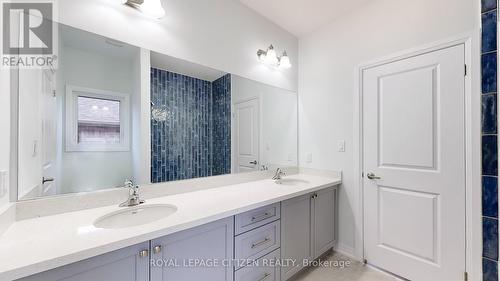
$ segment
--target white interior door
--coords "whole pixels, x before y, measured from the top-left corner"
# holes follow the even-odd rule
[[[260,135],[259,128],[259,99],[253,99],[251,100],[236,104],[236,138],[237,146],[236,144],[237,156],[237,172],[245,172],[259,170],[259,139]]]
[[[465,50],[463,44],[368,69],[363,72],[364,185],[364,223],[365,257],[369,263],[412,281],[427,281],[462,280],[465,268],[465,185],[464,60]]]
[[[57,130],[56,132],[57,120],[56,114],[57,108],[54,82],[54,74],[49,70],[45,70],[43,73],[42,86],[42,90],[40,102],[40,110],[42,126],[41,135],[42,146],[41,147],[42,173],[41,185],[42,187],[42,196],[52,195],[56,195],[56,148],[57,142],[56,138]]]

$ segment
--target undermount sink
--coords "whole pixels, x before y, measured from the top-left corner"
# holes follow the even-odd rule
[[[277,184],[290,185],[308,184],[311,182],[305,180],[292,178],[284,178],[276,182]]]
[[[163,219],[171,215],[177,211],[177,206],[166,204],[156,204],[154,205],[148,205],[132,207],[110,213],[99,218],[93,223],[96,228],[112,229],[123,228],[146,224]]]

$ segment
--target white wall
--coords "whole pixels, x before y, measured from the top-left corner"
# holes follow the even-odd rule
[[[66,46],[62,50],[62,59],[59,66],[58,77],[58,93],[61,97],[60,107],[65,106],[64,98],[66,91],[66,85],[112,91],[132,95],[134,91],[133,58],[127,60],[85,51]],[[132,178],[132,151],[122,152],[66,152],[64,144],[61,148],[61,169],[59,187],[61,193],[79,192],[121,186],[126,178]],[[64,119],[65,113],[61,107],[60,118]],[[62,129],[67,125],[63,122]]]
[[[264,165],[296,166],[298,158],[297,152],[298,148],[297,139],[298,134],[297,99],[297,93],[274,87],[234,75],[231,76],[231,88],[232,128],[231,139],[232,147],[232,171],[236,170],[237,161],[235,144],[237,143],[236,137],[235,104],[257,98],[259,102],[260,119],[259,162]]]
[[[142,49],[138,49],[136,56],[133,62],[134,88],[134,93],[131,100],[132,106],[132,137],[133,181],[137,184],[147,184],[151,183],[151,127],[150,123],[151,107],[150,103],[151,99],[150,88],[150,54],[149,50]]]
[[[159,20],[149,18],[129,7],[121,4],[119,0],[58,0],[60,22],[76,27],[107,36],[141,47],[238,75],[291,90],[297,90],[297,58],[298,42],[296,38],[235,0],[163,0],[167,16]],[[256,54],[257,49],[266,47],[272,43],[280,50],[286,49],[295,67],[288,70],[275,70],[262,65],[257,59]]]
[[[354,166],[353,141],[353,98],[355,94],[355,75],[358,65],[393,53],[442,39],[472,30],[476,25],[478,13],[476,1],[464,0],[421,0],[417,1],[377,0],[365,5],[325,26],[313,33],[299,39],[299,137],[300,165],[305,167],[342,170],[344,182],[340,190],[339,241],[340,248],[345,251],[352,251],[355,246],[355,234],[359,234],[359,230],[355,231],[354,215],[358,207],[357,187],[353,172]],[[338,140],[346,140],[346,153],[337,152]],[[308,153],[312,153],[312,163],[305,161]]]
[[[10,147],[10,80],[10,74],[9,70],[2,69],[0,72],[0,130],[3,132],[0,136],[0,171],[9,171]],[[9,202],[9,184],[7,179],[5,188],[5,192],[0,191],[0,209],[5,204]]]

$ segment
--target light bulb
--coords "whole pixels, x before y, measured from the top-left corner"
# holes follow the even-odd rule
[[[270,45],[267,51],[265,59],[265,62],[270,65],[277,65],[278,63],[278,58],[275,50],[274,49],[273,45]]]
[[[152,17],[156,18],[160,18],[164,16],[165,15],[165,11],[162,6],[161,1],[162,0],[144,0],[143,4],[139,6],[139,9],[144,13]]]
[[[280,59],[279,66],[279,67],[284,68],[290,68],[292,66],[290,62],[290,60],[286,52],[287,51],[285,51]]]

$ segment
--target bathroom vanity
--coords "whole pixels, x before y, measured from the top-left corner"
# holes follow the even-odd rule
[[[0,252],[9,254],[0,255],[0,280],[51,281],[196,281],[269,281],[287,280],[305,267],[304,261],[316,259],[333,247],[335,238],[335,211],[338,186],[341,182],[341,172],[300,170],[298,166],[298,93],[193,62],[62,24],[53,23],[58,32],[57,65],[50,69],[21,69],[12,72],[12,120],[13,143],[10,194],[15,214],[5,229],[0,215]]]
[[[102,217],[121,209],[117,206],[110,206],[54,215],[15,222],[0,238],[0,251],[13,254],[0,257],[0,280],[10,280],[14,279],[43,281],[62,280],[68,281],[101,280],[215,280],[285,280],[300,271],[303,259],[315,259],[333,247],[336,191],[341,181],[339,177],[298,174],[289,176],[280,184],[268,179],[150,199],[143,206],[171,204],[178,209],[165,218],[142,225],[104,229],[93,226]],[[261,261],[281,260],[295,259],[300,266],[290,267],[270,265]],[[33,239],[26,229],[36,229],[37,237]],[[30,255],[22,254],[29,251]]]

